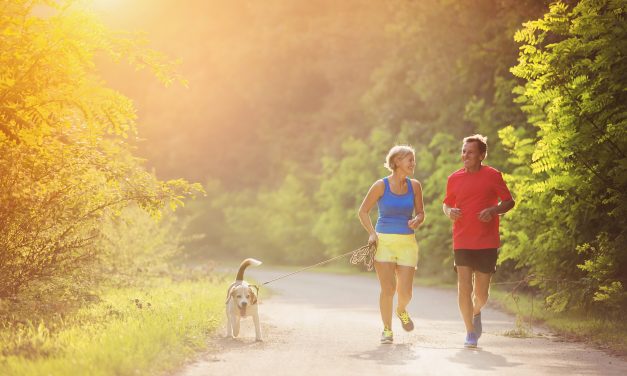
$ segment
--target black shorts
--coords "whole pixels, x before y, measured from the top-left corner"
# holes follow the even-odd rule
[[[454,249],[454,270],[457,271],[457,266],[466,266],[471,267],[473,271],[477,271],[490,274],[496,272],[496,265],[498,254],[498,250],[495,248],[488,249]]]

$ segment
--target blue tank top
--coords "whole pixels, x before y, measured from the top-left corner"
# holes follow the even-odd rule
[[[409,178],[407,178],[408,192],[402,195],[398,195],[393,193],[390,188],[389,182],[387,176],[383,179],[385,186],[384,195],[378,200],[378,209],[379,215],[375,229],[377,233],[398,234],[413,234],[414,230],[409,227],[407,223],[412,217],[414,209],[414,194],[412,184]]]

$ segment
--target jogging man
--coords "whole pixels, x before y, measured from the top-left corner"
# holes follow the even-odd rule
[[[499,232],[499,215],[505,213],[514,207],[515,203],[499,171],[481,163],[487,157],[487,138],[478,134],[463,139],[463,144],[461,158],[464,166],[449,176],[442,210],[453,222],[454,269],[456,270],[458,279],[458,304],[467,332],[464,347],[476,347],[482,333],[481,310],[488,300],[491,276],[496,271],[497,251],[500,245]]]

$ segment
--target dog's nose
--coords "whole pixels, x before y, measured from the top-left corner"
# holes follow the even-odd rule
[[[242,302],[242,307],[246,307],[248,303],[246,302]]]

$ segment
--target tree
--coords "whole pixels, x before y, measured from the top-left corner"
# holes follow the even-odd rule
[[[327,247],[327,254],[335,256],[355,249],[365,244],[367,240],[367,234],[361,227],[357,214],[358,209],[370,186],[378,179],[382,177],[385,171],[383,167],[386,153],[393,141],[392,135],[384,132],[373,131],[368,140],[348,139],[342,145],[342,153],[336,158],[328,156],[324,160],[324,169],[318,190],[315,195],[315,200],[320,211],[313,229],[315,235]]]
[[[624,251],[627,227],[627,119],[626,94],[627,66],[624,61],[627,50],[627,29],[624,18],[625,1],[593,1],[583,0],[571,9],[562,2],[553,4],[543,18],[525,23],[514,38],[521,44],[518,64],[511,71],[527,83],[515,89],[522,108],[528,115],[528,120],[535,128],[535,134],[509,127],[500,132],[503,140],[512,149],[512,156],[520,166],[514,174],[516,191],[523,197],[508,228],[508,245],[506,254],[539,275],[551,280],[540,284],[551,293],[547,300],[558,310],[574,306],[595,307],[610,313],[622,313],[627,303],[624,284],[627,279],[627,256]],[[571,281],[565,285],[553,280]]]
[[[72,9],[71,2],[33,1],[14,1],[3,3],[0,13],[0,248],[0,297],[14,296],[28,284],[62,274],[69,275],[92,260],[98,251],[92,244],[99,235],[101,221],[108,215],[114,215],[132,202],[156,215],[166,203],[174,207],[182,203],[181,199],[200,188],[181,180],[161,182],[142,167],[142,161],[133,155],[128,140],[136,136],[135,111],[130,100],[103,85],[96,72],[93,56],[98,53],[106,53],[115,59],[125,58],[137,68],[149,67],[166,84],[176,79],[171,66],[160,54],[146,48],[143,41],[110,32],[92,16]],[[44,16],[34,15],[34,6],[48,6],[49,14]]]

